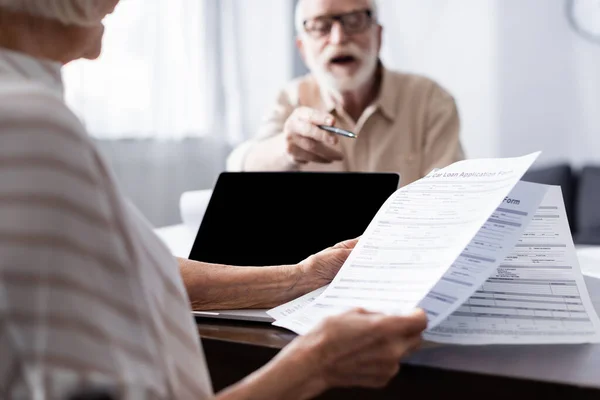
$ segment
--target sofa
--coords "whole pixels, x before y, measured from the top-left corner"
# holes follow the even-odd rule
[[[577,169],[568,164],[557,164],[540,168],[535,168],[528,171],[522,180],[531,182],[561,186],[566,210],[573,239],[576,245],[600,245],[600,166],[587,166]]]

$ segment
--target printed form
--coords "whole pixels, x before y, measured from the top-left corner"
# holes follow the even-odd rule
[[[434,342],[472,344],[503,343],[569,343],[599,341],[599,324],[580,272],[565,213],[560,188],[518,181],[539,153],[519,158],[492,160],[469,160],[451,165],[397,191],[383,205],[330,285],[269,311],[275,324],[303,335],[328,316],[356,307],[392,314],[404,314],[419,306],[427,312],[430,324],[424,338]]]
[[[578,343],[599,342],[600,322],[591,302],[578,262],[576,251],[572,239],[560,187],[551,186],[533,219],[509,256],[505,258],[494,274],[464,303],[438,326],[428,331],[424,336],[427,340],[446,343],[470,344],[519,343]]]
[[[298,298],[274,308],[267,311],[267,314],[271,316],[273,319],[278,320],[291,315],[295,313],[311,303],[322,293],[327,289],[328,285],[327,285],[306,294]]]
[[[476,290],[478,286],[469,286],[457,282],[465,279],[472,285],[485,281],[512,248],[520,236],[517,229],[524,230],[525,220],[519,227],[497,228],[499,236],[493,246],[473,247],[468,251],[493,261],[487,262],[473,258],[464,261],[473,265],[469,268],[448,270],[466,250],[471,241],[501,203],[510,201],[510,191],[518,189],[533,193],[530,199],[523,198],[519,206],[527,211],[527,215],[513,214],[519,219],[525,219],[536,210],[545,192],[532,184],[514,188],[540,153],[534,153],[526,156],[516,158],[467,160],[455,163],[396,191],[383,205],[330,285],[309,305],[273,323],[301,334],[305,333],[326,317],[359,306],[369,310],[393,314],[404,314],[413,310],[435,286],[437,297],[428,297],[425,307],[431,321],[453,311]],[[458,288],[460,293],[454,293],[455,301],[441,297]],[[447,284],[436,285],[443,276]]]

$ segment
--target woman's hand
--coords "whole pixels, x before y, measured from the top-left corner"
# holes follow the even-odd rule
[[[324,390],[333,387],[346,387],[357,386],[371,388],[382,388],[398,373],[401,360],[420,346],[422,340],[421,335],[427,326],[427,316],[421,309],[409,316],[389,316],[371,313],[361,310],[353,310],[344,314],[326,319],[323,324],[307,335],[299,338],[287,350],[288,354],[297,351],[306,353],[310,363],[308,367],[313,369],[311,381]]]
[[[310,399],[329,389],[336,387],[349,387],[382,388],[399,372],[401,360],[420,346],[422,340],[421,335],[427,325],[427,316],[421,309],[408,316],[389,316],[371,313],[363,310],[352,310],[338,316],[330,317],[309,333],[296,339],[286,347],[266,366],[248,377],[237,385],[220,394],[218,400],[259,399],[275,399],[298,400]]]
[[[358,238],[339,243],[334,246],[321,251],[309,257],[300,263],[299,267],[302,271],[301,275],[304,285],[310,289],[309,291],[322,287],[330,283],[344,263],[358,242]]]

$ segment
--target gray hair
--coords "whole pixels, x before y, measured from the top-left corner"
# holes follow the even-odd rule
[[[58,21],[66,25],[79,25],[83,26],[95,24],[103,18],[102,10],[106,8],[106,0],[0,0],[0,7],[14,12],[18,12]]]
[[[298,0],[295,9],[295,25],[296,31],[299,35],[304,32],[304,16],[302,12],[302,4],[301,4],[303,0]],[[371,4],[372,16],[375,21],[378,21],[378,11],[379,9],[377,0],[370,0]]]

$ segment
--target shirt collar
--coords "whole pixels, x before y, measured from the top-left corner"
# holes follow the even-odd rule
[[[377,73],[382,75],[381,76],[380,88],[379,93],[374,102],[374,106],[382,112],[385,117],[392,121],[395,119],[396,113],[396,109],[397,93],[392,81],[391,73],[380,61],[378,66]],[[327,112],[331,112],[335,111],[337,106],[333,96],[324,89],[321,89],[321,95],[323,103]]]
[[[62,98],[64,94],[64,89],[61,71],[62,64],[47,60],[38,59],[22,53],[0,48],[0,77],[16,77],[41,84],[48,88]]]

